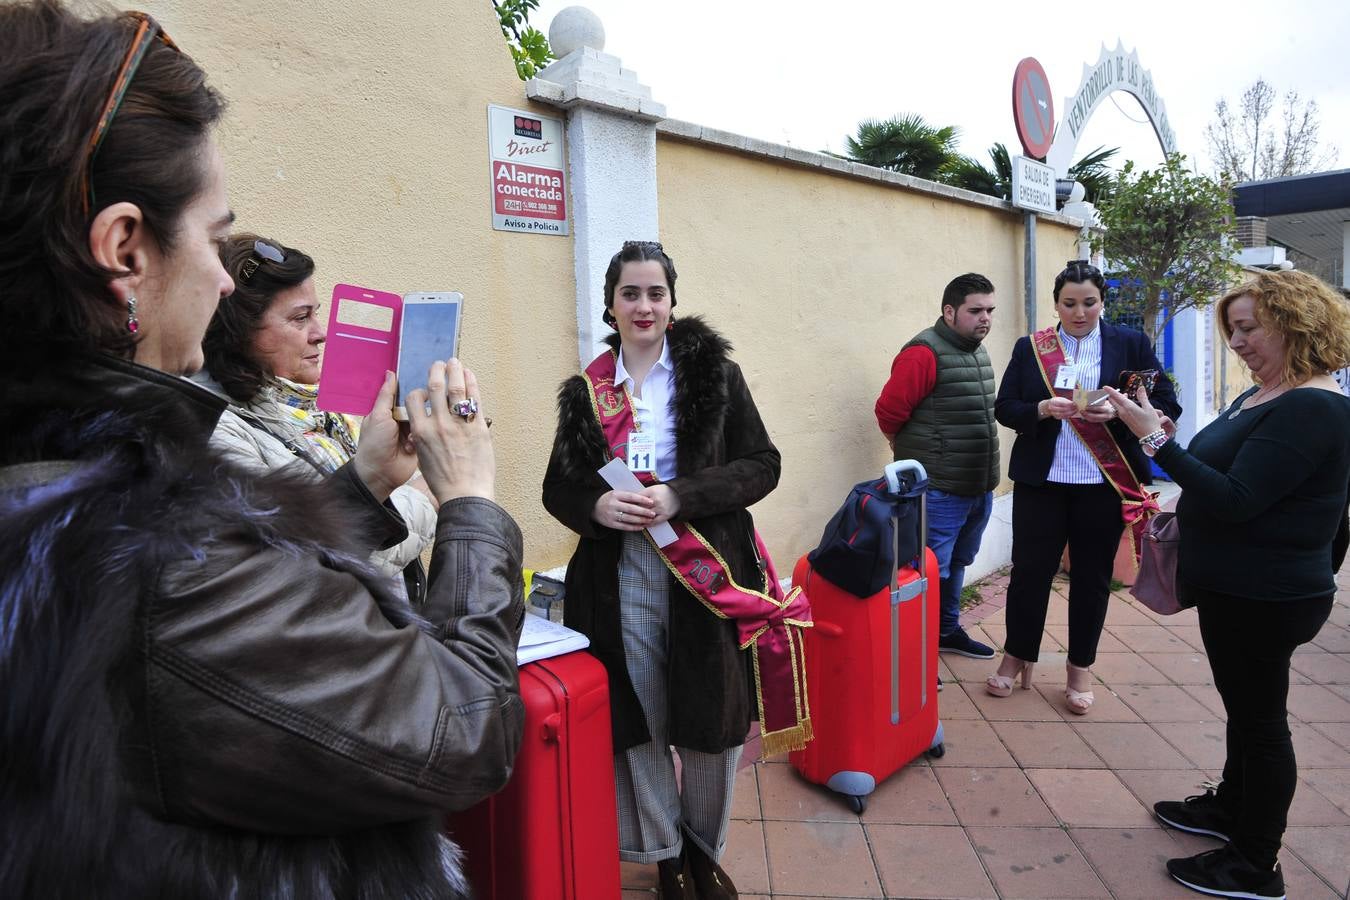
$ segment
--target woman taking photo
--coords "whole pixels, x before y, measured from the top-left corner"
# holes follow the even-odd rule
[[[993,696],[1009,697],[1015,678],[1029,688],[1044,628],[1050,589],[1067,541],[1070,556],[1069,639],[1064,705],[1073,714],[1086,715],[1095,700],[1090,673],[1106,616],[1113,565],[1127,515],[1137,516],[1151,479],[1147,460],[1108,402],[1086,403],[1086,391],[1116,384],[1127,371],[1152,371],[1154,404],[1175,421],[1181,412],[1171,384],[1143,333],[1101,322],[1105,281],[1097,268],[1083,261],[1072,261],[1055,277],[1053,293],[1058,325],[1017,340],[994,407],[997,421],[1017,432],[1008,472],[1014,483],[1012,568],[1007,595],[1005,652],[996,673],[987,678],[986,689]]]
[[[1350,312],[1344,299],[1318,278],[1296,271],[1262,273],[1220,299],[1217,315],[1230,347],[1241,357],[1257,382],[1183,448],[1175,439],[1172,423],[1144,397],[1110,391],[1111,401],[1140,444],[1183,489],[1178,506],[1177,592],[1183,603],[1197,607],[1203,644],[1226,712],[1226,759],[1218,791],[1154,805],[1156,816],[1173,827],[1226,840],[1224,848],[1166,862],[1170,875],[1190,888],[1213,895],[1256,898],[1285,897],[1277,856],[1298,777],[1286,706],[1292,652],[1315,636],[1329,616],[1348,535],[1347,492],[1350,481],[1350,402],[1329,373],[1350,364]]]
[[[763,590],[776,591],[746,507],[765,497],[777,484],[781,464],[727,343],[698,317],[674,318],[676,272],[672,260],[657,243],[632,241],[613,257],[605,275],[605,321],[617,332],[608,339],[610,349],[559,388],[559,422],[542,495],[547,510],[581,537],[567,570],[565,622],[590,637],[592,650],[608,669],[613,720],[621,856],[626,862],[657,863],[662,898],[735,898],[736,890],[717,863],[724,849],[736,770],[754,705],[759,706],[766,753],[799,747],[809,736],[809,722],[782,711],[795,702],[791,667],[765,643],[779,628],[745,634],[740,620],[766,622],[807,615],[798,593],[784,610],[763,602]],[[645,486],[640,491],[612,490],[596,471],[612,459],[622,459]],[[662,547],[644,529],[664,523],[674,524],[680,539]],[[682,757],[682,792],[677,787],[671,744]],[[749,669],[753,655],[762,676],[762,696]]]
[[[205,367],[194,379],[232,402],[215,429],[211,445],[247,469],[263,473],[289,467],[317,478],[328,477],[355,456],[361,426],[356,418],[317,409],[317,385],[321,369],[321,347],[327,335],[314,284],[314,261],[305,252],[250,234],[235,234],[221,248],[221,260],[236,289],[219,304],[203,340]],[[419,556],[434,538],[438,507],[420,474],[394,490],[388,501],[409,529],[408,539],[371,557],[386,574],[404,577],[409,598],[419,604],[426,584]]]
[[[514,652],[522,614],[519,530],[492,498],[495,464],[486,423],[463,404],[476,398],[476,380],[455,361],[432,367],[428,392],[416,393],[410,444],[391,417],[393,377],[379,394],[356,456],[324,483],[280,473],[259,479],[208,448],[224,401],[184,378],[202,365],[201,339],[218,301],[234,288],[217,255],[231,225],[222,160],[211,133],[224,105],[199,68],[143,13],[80,18],[52,0],[0,4],[0,309],[0,589],[0,680],[5,694],[0,733],[0,897],[464,897],[458,851],[441,834],[442,811],[471,805],[507,782],[523,720]],[[442,504],[427,597],[418,619],[365,558],[407,537],[402,521],[380,504],[419,464]]]

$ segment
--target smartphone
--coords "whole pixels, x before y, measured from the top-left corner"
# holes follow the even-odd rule
[[[1152,394],[1159,374],[1156,369],[1134,371],[1132,370],[1122,372],[1120,378],[1120,391],[1133,400],[1140,386],[1144,387],[1147,394]]]
[[[458,356],[458,347],[462,314],[463,295],[458,292],[422,292],[404,294],[397,367],[398,391],[396,418],[406,417],[406,397],[412,391],[426,388],[428,372],[433,363]]]

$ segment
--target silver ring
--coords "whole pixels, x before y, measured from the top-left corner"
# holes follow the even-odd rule
[[[625,516],[624,512],[620,511],[617,513],[619,520],[621,521],[623,520]]]
[[[479,410],[477,400],[473,398],[470,398],[451,404],[450,408],[453,413],[471,422]]]

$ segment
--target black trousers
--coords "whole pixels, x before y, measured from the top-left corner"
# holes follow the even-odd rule
[[[1005,652],[1032,663],[1038,659],[1052,579],[1058,570],[1066,541],[1070,554],[1069,641],[1068,660],[1075,666],[1087,668],[1095,662],[1096,652],[1105,619],[1115,556],[1123,528],[1120,496],[1109,484],[1073,485],[1048,482],[1040,487],[1019,483],[1014,486],[1012,568],[1007,595]]]
[[[1299,645],[1312,639],[1329,618],[1333,597],[1278,602],[1255,600],[1206,591],[1187,585],[1185,596],[1197,602],[1202,639],[1226,713],[1226,760],[1217,797],[1236,818],[1231,842],[1250,862],[1265,869],[1274,866],[1296,786],[1297,766],[1288,723],[1287,700],[1291,655]]]

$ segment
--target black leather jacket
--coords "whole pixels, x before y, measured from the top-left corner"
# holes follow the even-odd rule
[[[323,485],[284,475],[257,478],[225,464],[206,449],[222,401],[187,381],[118,360],[86,357],[59,367],[60,376],[7,373],[0,381],[0,464],[68,458],[76,467],[43,487],[0,491],[0,679],[8,708],[0,723],[0,896],[458,897],[465,893],[456,850],[440,833],[439,813],[469,806],[505,785],[520,741],[523,717],[514,652],[522,622],[521,533],[506,512],[486,499],[459,499],[441,507],[426,601],[416,615],[365,558],[407,535],[396,515],[376,502],[349,468]]]

